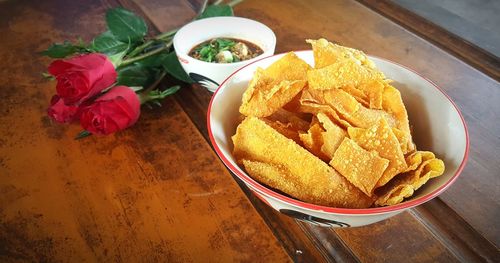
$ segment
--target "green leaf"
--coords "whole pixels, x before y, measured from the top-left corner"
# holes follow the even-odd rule
[[[225,16],[232,16],[234,15],[233,10],[229,5],[222,4],[220,5],[211,5],[207,6],[203,12],[199,15],[197,19],[201,19],[210,17]]]
[[[43,55],[53,58],[64,58],[78,52],[82,51],[83,48],[79,46],[74,45],[68,41],[63,42],[65,43],[59,44],[61,43],[56,43],[51,46],[46,50],[40,53]]]
[[[133,64],[128,66],[118,69],[117,85],[136,86],[140,86],[144,87],[148,86],[154,80],[152,72],[147,68],[139,64]]]
[[[116,69],[117,68],[118,68],[122,61],[128,50],[128,48],[123,51],[122,52],[111,55],[108,55],[108,57]]]
[[[115,37],[119,40],[123,42],[136,42],[142,39],[146,35],[147,31],[147,26],[145,22],[142,18],[137,16],[133,13],[125,9],[121,8],[116,8],[106,11],[106,21],[108,28]]]
[[[153,56],[148,57],[139,61],[135,62],[137,64],[144,65],[142,66],[153,68],[161,67],[165,62],[169,53],[166,51],[162,52]]]
[[[50,80],[55,80],[55,77],[52,75],[48,73],[44,72],[41,73],[44,78]]]
[[[87,137],[93,134],[89,132],[90,131],[84,130],[82,131],[78,134],[76,135],[74,139],[77,140]]]
[[[110,31],[106,31],[94,39],[92,45],[93,50],[97,51],[98,52],[110,55],[123,52],[123,51],[129,49],[129,44],[127,40],[127,42],[123,42],[117,39]]]
[[[140,99],[142,104],[146,105],[151,106],[151,104],[155,104],[159,106],[161,106],[160,100],[164,99],[166,97],[176,93],[180,88],[179,84],[168,88],[162,91],[158,89],[153,90],[148,92],[149,93],[143,93],[139,94]]]
[[[165,58],[165,60],[163,64],[164,69],[172,76],[181,81],[188,83],[194,83],[194,82],[187,74],[182,67],[175,53],[176,52],[170,52]]]
[[[119,40],[109,31],[106,31],[94,39],[92,45],[92,49],[98,52],[106,54],[116,68],[118,67],[129,50],[130,49],[130,45],[128,42],[126,43]]]
[[[143,87],[139,86],[129,86],[129,88],[133,90],[133,91],[137,93],[139,91],[143,90]]]
[[[165,97],[173,94],[177,92],[181,87],[177,85],[175,86],[170,87],[165,90],[161,92],[161,96]]]

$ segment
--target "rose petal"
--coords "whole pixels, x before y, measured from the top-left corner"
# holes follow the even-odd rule
[[[51,100],[51,106],[47,109],[47,113],[51,118],[57,122],[62,123],[67,123],[77,119],[78,115],[79,108],[75,105],[66,105],[63,101],[58,95],[54,95]]]
[[[82,116],[80,120],[82,127],[95,134],[109,134],[129,127],[137,121],[140,114],[140,100],[133,90],[125,86],[119,86],[112,89],[105,94],[96,99],[93,104],[86,106],[82,112]]]
[[[63,99],[66,104],[79,104],[98,95],[101,91],[110,86],[116,81],[117,74],[112,63],[104,54],[92,53],[63,60],[55,60],[49,67],[49,73],[55,76],[58,82],[56,89],[59,96]]]

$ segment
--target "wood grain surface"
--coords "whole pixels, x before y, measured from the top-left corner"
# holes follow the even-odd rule
[[[271,209],[254,196],[227,171],[211,149],[207,138],[206,111],[211,94],[198,85],[183,86],[180,92],[168,99],[160,110],[143,110],[140,121],[132,128],[107,137],[94,136],[77,142],[71,138],[79,131],[78,125],[61,125],[53,123],[46,117],[45,111],[55,84],[44,80],[39,75],[50,61],[36,53],[55,41],[81,36],[87,40],[104,29],[102,15],[107,7],[124,6],[146,17],[152,32],[172,29],[192,19],[201,5],[199,1],[125,0],[115,1],[49,1],[41,2],[21,0],[0,2],[0,34],[4,37],[0,46],[0,89],[0,261],[48,261],[203,262],[207,261],[304,262],[499,262],[500,175],[500,127],[498,123],[500,94],[499,83],[445,51],[353,0],[277,1],[246,0],[235,8],[236,15],[261,21],[273,29],[277,37],[277,53],[310,48],[303,39],[322,37],[409,66],[444,89],[461,109],[469,128],[471,143],[469,162],[458,181],[438,198],[387,220],[365,227],[346,229],[323,228],[296,221]]]
[[[458,36],[414,13],[399,5],[395,1],[385,0],[356,0],[407,28],[443,49],[462,59],[464,61],[489,75],[498,81],[500,80],[500,60],[497,56]]]
[[[87,39],[104,29],[102,17],[107,6],[97,1],[88,1],[84,4],[67,1],[55,1],[39,4],[18,1],[2,3],[0,32],[4,37],[0,52],[0,60],[5,63],[1,70],[2,104],[0,121],[2,125],[1,133],[0,230],[0,261],[44,261],[157,262],[161,261],[182,262],[223,261],[270,262],[291,260],[265,223],[175,100],[167,98],[162,109],[142,111],[141,119],[132,129],[106,137],[93,136],[79,141],[72,140],[79,129],[78,125],[65,126],[52,123],[45,115],[45,109],[54,90],[54,83],[43,80],[40,74],[48,63],[36,53],[51,42],[82,35]]]

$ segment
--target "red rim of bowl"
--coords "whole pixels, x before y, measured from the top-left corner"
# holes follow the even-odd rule
[[[261,58],[240,68],[234,72],[224,80],[214,93],[209,104],[207,114],[207,124],[209,136],[212,144],[215,150],[225,165],[243,181],[251,186],[255,190],[284,202],[290,205],[315,211],[351,215],[358,215],[377,214],[400,211],[406,209],[411,208],[429,201],[443,192],[456,180],[466,165],[469,153],[469,138],[468,129],[463,116],[458,108],[451,98],[440,88],[434,83],[409,67],[400,64],[393,61],[375,56],[374,57],[399,66],[408,70],[414,73],[432,85],[444,95],[453,106],[459,115],[465,131],[466,143],[465,153],[460,165],[454,175],[445,183],[437,189],[427,195],[395,205],[382,207],[357,209],[349,208],[339,208],[323,206],[304,202],[290,197],[285,196],[274,191],[259,183],[248,175],[239,171],[226,157],[221,151],[214,138],[210,124],[211,116],[211,110],[213,102],[219,91],[225,84],[230,79],[241,70],[255,63],[265,59],[286,54],[287,52]],[[311,50],[301,50],[299,51],[292,51],[296,53],[311,52]]]

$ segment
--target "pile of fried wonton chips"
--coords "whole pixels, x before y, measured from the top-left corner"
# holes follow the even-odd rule
[[[333,207],[354,208],[393,205],[403,201],[431,178],[441,175],[444,171],[444,163],[431,152],[417,150],[412,140],[407,113],[399,92],[363,52],[331,43],[324,39],[306,41],[312,45],[315,64],[314,69],[291,51],[266,69],[258,68],[243,96],[240,111],[245,117],[232,138],[234,145],[234,157],[255,180],[305,202]]]

